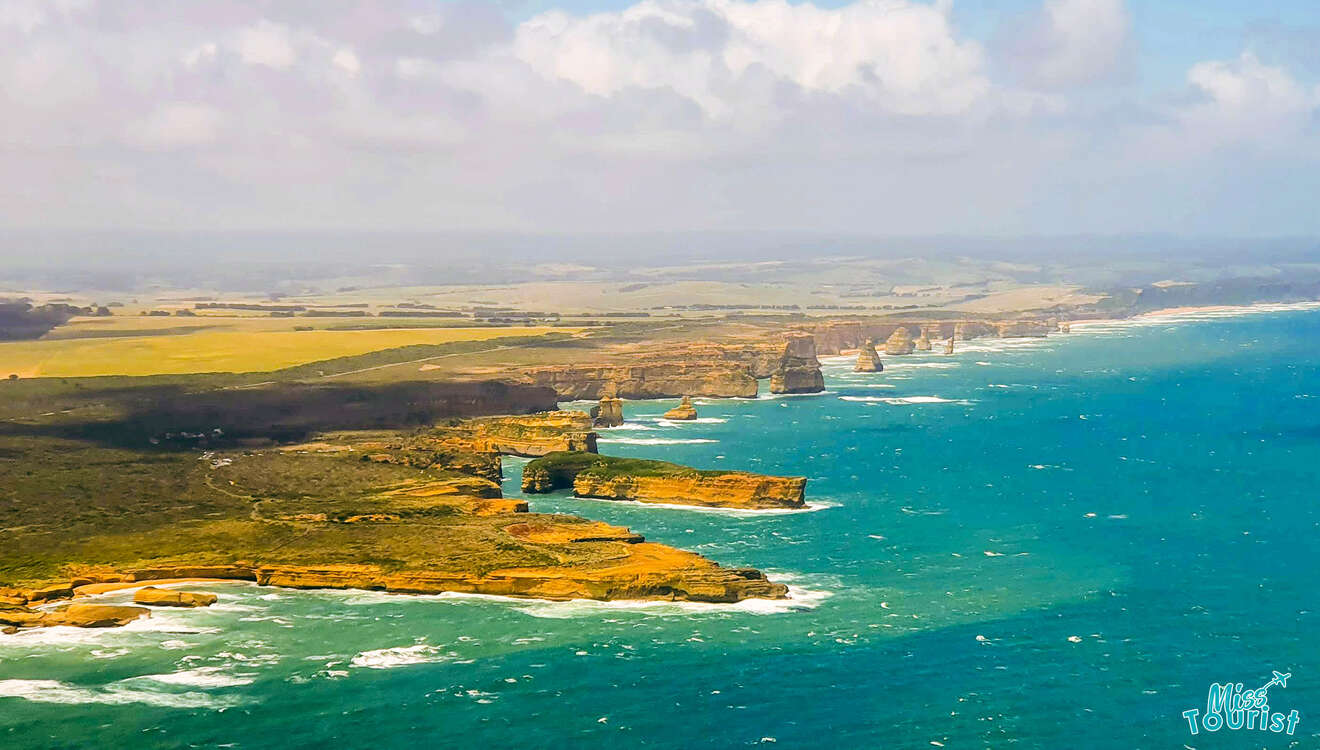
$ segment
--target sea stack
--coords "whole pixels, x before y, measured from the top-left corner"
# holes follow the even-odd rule
[[[954,353],[954,338],[951,334],[945,345],[944,354],[949,355]]]
[[[918,351],[932,351],[932,344],[927,331],[926,327],[923,326],[920,332],[920,336],[914,343],[914,349]]]
[[[887,340],[885,346],[886,355],[902,355],[911,354],[914,350],[914,345],[910,333],[906,327],[900,326],[893,332]]]
[[[858,358],[854,370],[856,372],[879,372],[883,371],[883,365],[875,348],[875,344],[873,339],[867,338],[859,351]]]
[[[824,390],[823,376],[817,359],[814,337],[809,334],[789,334],[778,368],[771,375],[770,392],[778,394],[818,393]]]
[[[1069,333],[1071,327],[1070,322],[1066,321],[1060,321],[1058,324],[1058,330],[1063,333]]]
[[[623,424],[622,401],[616,396],[617,390],[609,386],[602,394],[598,406],[592,408],[590,414],[593,420],[593,425],[597,427],[615,427]]]
[[[693,420],[697,419],[698,414],[691,401],[690,397],[685,395],[678,406],[665,412],[663,418],[669,420]]]

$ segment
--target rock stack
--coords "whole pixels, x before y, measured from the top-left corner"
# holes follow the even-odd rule
[[[769,392],[779,394],[816,393],[824,390],[823,376],[817,358],[814,338],[809,334],[789,334],[779,365],[771,376]]]
[[[955,340],[953,335],[950,335],[945,345],[944,354],[948,355],[954,353],[954,342]]]
[[[920,351],[932,351],[932,344],[927,331],[926,327],[923,326],[920,332],[920,336],[914,343],[915,350]]]
[[[1070,322],[1064,321],[1060,321],[1058,324],[1058,328],[1060,332],[1065,333],[1070,333]]]
[[[902,355],[911,354],[914,350],[914,344],[912,340],[911,335],[907,328],[900,325],[891,335],[887,340],[885,346],[886,355]]]
[[[613,388],[607,388],[600,398],[599,405],[589,410],[595,427],[615,427],[623,424],[622,402],[616,395],[617,391]]]
[[[691,401],[690,397],[685,395],[678,406],[665,412],[663,418],[669,420],[693,420],[697,419],[698,414]]]
[[[883,365],[875,348],[874,339],[867,338],[859,351],[858,358],[854,370],[856,372],[879,372],[883,371]]]

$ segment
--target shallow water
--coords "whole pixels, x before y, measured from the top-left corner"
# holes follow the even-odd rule
[[[698,399],[699,423],[670,423],[659,417],[670,404],[627,402],[628,428],[603,432],[603,452],[807,477],[812,509],[790,513],[741,513],[537,496],[533,510],[571,512],[632,527],[649,538],[700,552],[724,563],[757,566],[795,587],[792,601],[715,605],[513,601],[471,596],[412,597],[360,592],[298,592],[235,584],[208,586],[222,601],[208,610],[164,613],[121,630],[53,629],[0,638],[0,747],[471,747],[726,747],[770,743],[780,747],[1314,747],[1320,744],[1319,691],[1316,488],[1320,475],[1320,311],[1273,308],[1245,314],[1202,314],[1100,325],[1046,339],[970,342],[955,354],[887,358],[884,374],[853,374],[849,357],[826,359],[828,394],[749,401]],[[1273,668],[1294,673],[1286,688],[1271,690],[1271,706],[1303,715],[1296,736],[1228,731],[1191,737],[1181,712],[1204,706],[1209,682],[1264,683]],[[516,492],[521,461],[507,461],[508,490]]]

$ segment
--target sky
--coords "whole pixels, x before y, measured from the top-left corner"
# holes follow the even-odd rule
[[[888,236],[991,236],[1158,233],[1233,237],[1316,236],[1320,229],[1320,3],[1219,0],[833,0],[818,4],[764,0],[321,0],[170,2],[151,0],[0,0],[0,229],[318,230],[471,230],[536,233],[786,230]]]

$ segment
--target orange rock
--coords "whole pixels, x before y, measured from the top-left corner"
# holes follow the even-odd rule
[[[219,599],[216,595],[208,593],[200,593],[158,588],[149,586],[137,591],[133,600],[137,604],[157,606],[190,607],[203,607],[212,605]]]

